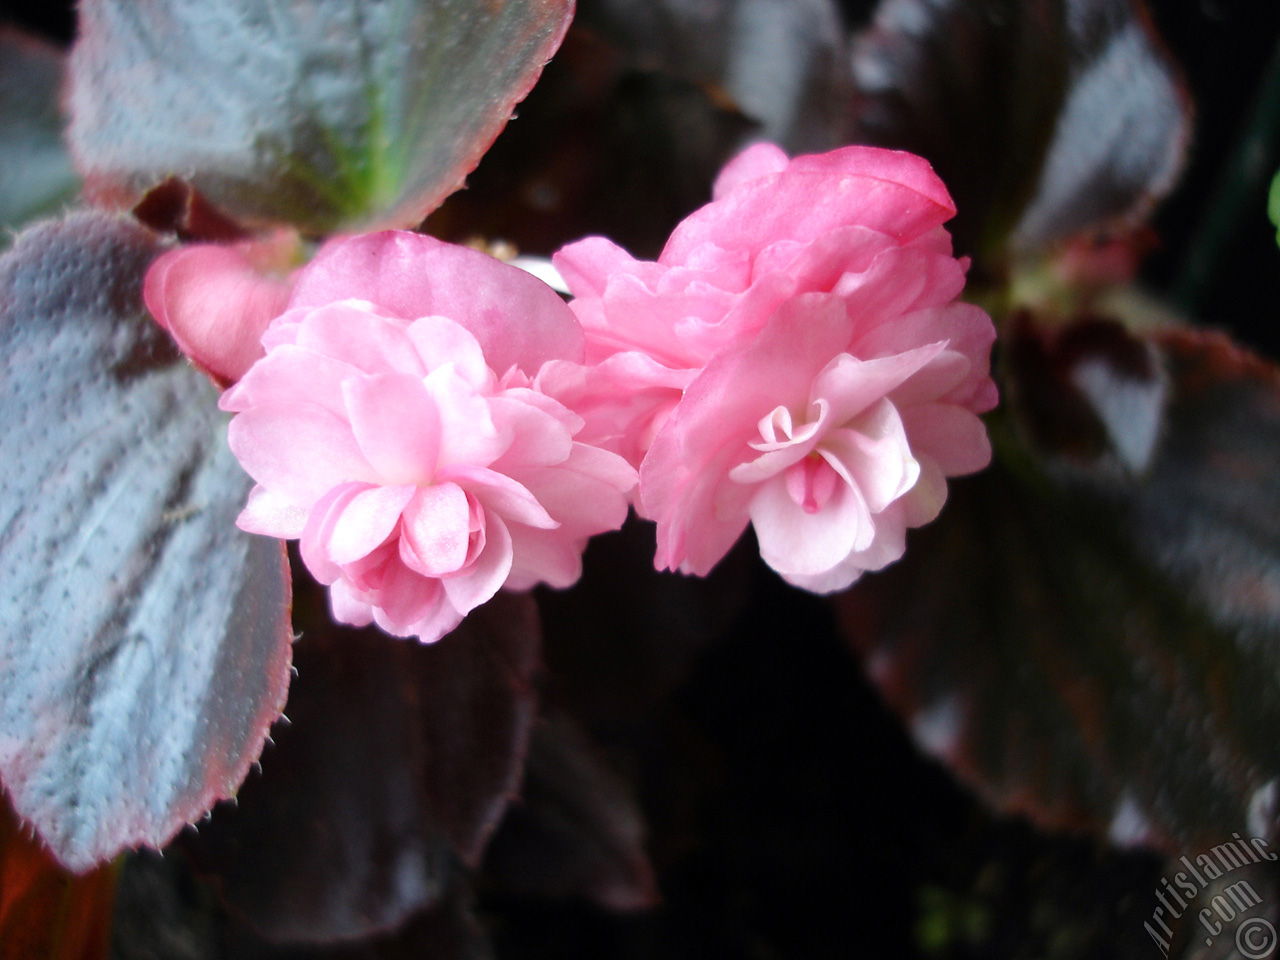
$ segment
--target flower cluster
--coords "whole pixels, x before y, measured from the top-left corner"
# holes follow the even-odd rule
[[[766,561],[791,583],[816,591],[834,591],[902,556],[905,530],[935,518],[946,497],[945,478],[979,470],[991,459],[985,429],[977,416],[997,402],[988,362],[995,329],[982,309],[956,301],[968,263],[954,258],[944,222],[956,212],[945,188],[924,160],[906,153],[857,146],[792,160],[771,144],[745,150],[718,177],[713,201],[680,223],[656,262],[637,261],[604,238],[589,238],[562,249],[553,259],[575,296],[572,306],[586,333],[588,368],[554,367],[543,376],[550,390],[585,413],[590,439],[626,456],[641,470],[637,507],[658,525],[658,567],[705,575],[751,523]]]
[[[303,560],[319,581],[330,585],[334,615],[357,626],[374,621],[389,633],[435,641],[504,586],[524,590],[539,582],[565,587],[578,580],[584,543],[592,535],[621,526],[637,475],[621,457],[575,440],[583,420],[533,386],[532,378],[546,362],[581,360],[582,331],[560,298],[544,284],[479,252],[409,233],[385,233],[333,242],[299,275],[287,308],[261,337],[267,353],[222,397],[222,408],[236,413],[229,430],[230,447],[257,484],[238,523],[245,531],[299,540]]]
[[[256,483],[239,523],[246,531],[299,540],[304,563],[327,585],[337,619],[434,641],[499,589],[575,583],[588,537],[621,526],[630,503],[658,525],[658,567],[705,575],[751,524],[764,559],[791,583],[819,592],[839,589],[902,555],[905,530],[931,520],[944,504],[947,477],[982,469],[991,454],[979,415],[997,401],[987,362],[995,331],[982,310],[956,301],[966,278],[942,224],[955,213],[948,194],[925,161],[908,154],[858,147],[790,160],[776,147],[762,144],[743,153],[719,175],[713,201],[680,223],[656,262],[638,261],[604,238],[588,238],[561,249],[553,262],[576,298],[568,306],[541,280],[481,253],[406,232],[334,240],[288,282],[253,280],[243,252],[189,249],[158,263],[148,283],[148,304],[191,356],[226,382],[231,448]],[[222,310],[238,314],[229,343],[209,334],[218,321],[211,304],[225,287]]]

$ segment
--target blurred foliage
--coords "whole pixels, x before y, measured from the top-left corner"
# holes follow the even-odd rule
[[[1277,242],[1280,243],[1280,171],[1272,180],[1268,200],[1268,215],[1273,224],[1277,226]]]
[[[62,139],[63,119],[58,100],[65,58],[57,49],[37,37],[0,23],[0,230],[13,230],[38,217],[55,213],[61,205],[69,204],[79,192],[80,183]],[[0,249],[7,245],[9,238],[0,232]]]

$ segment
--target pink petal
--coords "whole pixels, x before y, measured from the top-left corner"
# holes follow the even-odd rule
[[[991,350],[996,334],[990,318],[982,309],[969,304],[955,303],[945,307],[919,311],[884,324],[855,342],[851,350],[862,357],[883,356],[902,352],[928,343],[945,340],[949,350],[962,354],[971,362],[963,380],[940,399],[965,406],[976,413],[983,413],[992,408],[997,401],[996,388],[989,375]]]
[[[274,347],[266,356],[257,361],[239,381],[222,395],[219,402],[220,409],[237,413],[259,404],[294,402],[304,397],[341,417],[346,418],[346,407],[340,390],[343,380],[360,375],[360,369],[348,363],[292,345]]]
[[[728,473],[728,478],[735,483],[751,486],[764,482],[785,471],[808,456],[817,445],[817,438],[811,437],[806,441],[802,441],[778,450],[771,450],[751,460],[733,467]]]
[[[330,240],[299,276],[289,305],[317,307],[349,298],[364,299],[395,316],[410,320],[428,316],[447,316],[469,330],[480,344],[491,368],[501,373],[516,365],[532,377],[543,363],[552,359],[582,360],[582,332],[569,309],[550,287],[518,268],[503,263],[476,250],[445,243],[424,235],[401,230]]]
[[[783,578],[789,583],[815,593],[829,593],[846,589],[866,572],[878,570],[901,558],[905,551],[904,527],[900,519],[895,516],[882,514],[876,518],[876,534],[871,544],[866,549],[852,552],[839,564],[827,571],[811,575],[792,573],[782,573]]]
[[[378,489],[367,484],[348,483],[334,487],[316,502],[310,511],[300,538],[299,549],[304,563],[318,582],[325,584],[331,584],[345,576],[341,566],[329,557],[329,546],[334,528],[341,517],[344,509],[355,497],[369,489]]]
[[[330,561],[339,565],[352,563],[366,556],[386,541],[396,529],[402,513],[414,495],[416,488],[412,486],[374,487],[359,493],[344,503],[326,538],[325,550]]]
[[[704,482],[693,487],[685,500],[671,516],[658,523],[655,568],[705,576],[734,545],[749,525],[748,505],[753,486]]]
[[[403,524],[401,536],[401,555],[407,565],[423,576],[436,577],[459,570],[467,560],[471,537],[471,509],[465,492],[454,483],[446,482],[418,489],[403,511]]]
[[[749,446],[754,451],[761,451],[760,455],[733,468],[729,473],[730,479],[738,483],[748,484],[759,483],[793,466],[812,453],[832,426],[831,405],[824,399],[818,399],[808,405],[805,419],[796,423],[788,408],[780,406],[758,422],[759,437],[750,441]]]
[[[464,619],[464,615],[454,609],[441,588],[441,601],[429,610],[428,614],[408,627],[400,636],[415,637],[424,644],[433,643],[454,631]]]
[[[860,578],[867,570],[858,564],[857,553],[848,558],[829,570],[813,575],[805,575],[779,572],[781,577],[790,584],[815,594],[827,594],[845,590]]]
[[[758,435],[758,421],[777,406],[805,406],[814,377],[847,343],[852,324],[841,305],[819,295],[804,295],[786,303],[754,341],[742,349],[726,351],[712,360],[687,389],[684,398],[658,433],[640,469],[639,503],[641,515],[658,522],[658,564],[704,574],[723,556],[746,525],[749,488],[729,482],[728,472],[751,453],[748,443]]]
[[[954,204],[944,184],[924,158],[909,152],[864,146],[849,146],[824,153],[798,156],[791,161],[790,169],[801,173],[817,173],[830,176],[862,176],[900,185],[915,192],[944,212],[943,221],[955,214]]]
[[[586,335],[593,358],[602,358],[617,352],[637,350],[672,368],[701,366],[707,357],[697,343],[691,344],[677,331],[691,320],[705,322],[721,319],[733,305],[738,294],[706,284],[687,285],[676,291],[657,293],[638,278],[624,274],[610,279],[602,301],[603,327],[587,327]]]
[[[230,381],[238,379],[264,352],[260,338],[272,319],[283,311],[290,295],[291,280],[257,270],[247,244],[234,246],[198,245],[171,250],[160,257],[148,271],[144,287],[144,301],[155,318],[171,334],[186,355],[218,377]]]
[[[489,514],[485,518],[486,544],[484,549],[472,564],[465,569],[443,579],[442,584],[451,605],[464,615],[493,597],[505,582],[512,566],[513,551],[511,537],[501,518]]]
[[[761,556],[770,566],[784,574],[814,575],[827,571],[841,562],[853,551],[869,545],[874,534],[871,515],[858,493],[846,483],[839,483],[822,510],[810,512],[794,500],[782,475],[759,486],[750,503],[749,515],[760,546]]]
[[[268,352],[275,347],[285,344],[295,344],[301,321],[312,311],[308,308],[300,309],[287,309],[274,319],[263,334],[262,341],[264,347]]]
[[[547,529],[553,529],[560,524],[551,517],[536,497],[523,485],[511,477],[486,468],[478,467],[458,467],[448,471],[449,478],[469,491],[488,511],[509,521]]]
[[[407,328],[407,335],[416,348],[425,371],[431,371],[451,363],[461,378],[477,389],[492,389],[494,376],[475,337],[460,325],[444,317],[432,316],[416,320]]]
[[[785,273],[775,272],[760,277],[743,293],[732,298],[725,298],[724,306],[715,303],[715,309],[704,308],[703,315],[685,316],[675,324],[674,330],[684,349],[684,354],[698,367],[720,350],[742,344],[757,333],[784,302],[799,292],[795,278]]]
[[[851,428],[833,431],[824,438],[820,452],[826,461],[859,490],[872,513],[879,513],[909,490],[915,484],[920,472],[919,465],[913,456],[899,414],[890,402],[883,400]]]
[[[432,372],[422,384],[438,414],[440,429],[436,466],[440,472],[454,466],[488,466],[506,451],[511,438],[502,436],[493,422],[488,398],[480,395],[448,365]]]
[[[902,419],[913,449],[931,457],[946,476],[957,476],[977,472],[989,465],[992,453],[989,439],[984,424],[977,416],[964,408],[948,404],[921,404],[902,410]]]
[[[751,282],[753,274],[753,258],[749,250],[727,249],[716,243],[708,242],[692,249],[682,264],[664,265],[662,273],[658,275],[656,283],[650,283],[651,289],[660,294],[678,293],[699,285],[708,288],[734,292],[744,292]]]
[[[772,242],[755,256],[753,277],[756,281],[772,273],[783,273],[793,278],[798,292],[831,292],[845,274],[856,274],[870,269],[876,258],[889,249],[898,249],[893,238],[860,225],[849,225],[833,229],[807,242],[786,239]]]
[[[945,503],[948,491],[944,475],[932,458],[916,450],[917,461],[920,466],[920,474],[915,484],[897,503],[901,505],[904,526],[911,528],[918,527],[931,522],[936,519]]]
[[[236,525],[246,532],[276,537],[282,539],[294,539],[300,536],[307,519],[307,509],[291,499],[256,485],[250,492],[247,504],[237,518]]]
[[[854,343],[868,332],[884,326],[892,328],[904,314],[945,305],[960,293],[965,284],[965,273],[961,264],[951,257],[922,250],[912,245],[901,247],[890,245],[879,251],[871,263],[862,269],[846,271],[832,287],[832,292],[841,298],[858,323]],[[899,343],[898,350],[930,341],[917,338]],[[858,349],[858,355],[874,355]]]
[[[820,457],[807,457],[786,471],[783,476],[786,488],[793,501],[808,513],[815,513],[821,510],[831,498],[840,483],[848,481],[834,470],[831,465]]]
[[[653,269],[655,265],[635,260],[624,250],[604,237],[593,236],[568,244],[551,256],[553,264],[572,292],[578,298],[602,296],[608,279],[615,276],[630,274],[642,277],[652,277],[658,272]]]
[[[379,478],[362,453],[353,436],[350,424],[326,410],[308,402],[262,404],[237,414],[228,427],[228,445],[246,471],[260,484],[300,505],[313,503],[334,487],[349,481],[379,482]]]
[[[759,250],[783,238],[806,242],[840,226],[861,225],[906,242],[925,234],[954,215],[954,207],[916,189],[918,185],[858,171],[797,167],[795,161],[786,171],[754,180],[697,210],[678,225],[658,259],[665,264],[682,263],[692,250],[703,243],[714,242],[727,248]]]
[[[512,544],[512,566],[505,586],[510,590],[527,590],[541,582],[558,589],[568,588],[578,581],[582,572],[582,544],[566,537],[557,531],[543,530],[525,526],[513,526],[509,528]]]
[[[594,447],[575,442],[570,456],[559,465],[520,472],[518,477],[561,528],[561,533],[568,538],[576,539],[620,528],[628,512],[628,495],[637,482],[637,474],[622,457]]]
[[[582,420],[557,399],[545,393],[537,386],[538,380],[524,377],[520,372],[513,369],[502,381],[502,391],[498,396],[504,399],[516,401],[533,407],[554,418],[572,433],[576,433],[583,425]],[[568,361],[550,361],[543,369],[562,365],[579,366]]]
[[[770,174],[779,173],[787,167],[789,161],[786,153],[779,147],[771,143],[760,143],[749,147],[734,157],[719,173],[713,186],[713,198],[717,199],[747,182]]]
[[[419,378],[405,374],[392,373],[352,378],[343,382],[341,388],[350,419],[352,433],[365,457],[378,474],[381,483],[391,485],[426,483],[433,478],[444,445],[441,421],[432,395]]]
[[[362,600],[349,584],[340,580],[330,586],[330,605],[335,620],[340,623],[344,623],[360,627],[366,626],[373,622],[373,607],[369,602]]]
[[[569,455],[573,432],[583,426],[580,419],[558,403],[532,390],[512,389],[488,401],[488,408],[498,434],[509,438],[509,444],[494,465],[495,469],[509,472],[512,468],[559,463]],[[553,364],[567,362],[553,360]]]
[[[398,552],[399,538],[392,537],[366,555],[341,566],[341,579],[351,584],[354,590],[362,591],[368,596],[375,599],[390,569],[398,564]]]
[[[932,361],[946,349],[946,342],[927,345],[892,356],[863,361],[845,352],[834,358],[812,383],[811,398],[815,402],[820,399],[827,401],[830,408],[829,416],[831,425],[843,425],[860,415]]]
[[[345,300],[319,307],[306,314],[298,324],[293,342],[299,347],[340,360],[372,375],[395,371],[420,376],[426,373],[414,343],[407,331],[407,325],[400,320],[381,315],[373,305],[362,301]]]
[[[953,392],[970,378],[972,363],[962,354],[948,348],[901,384],[890,391],[887,397],[901,410],[920,403],[934,402]]]
[[[899,512],[899,507],[896,502],[876,517],[876,536],[867,548],[851,554],[847,561],[855,563],[864,570],[871,571],[879,570],[902,557],[906,549],[905,531],[906,527]]]
[[[688,369],[672,370],[640,352],[626,352],[613,355],[599,365],[591,366],[561,362],[550,363],[539,373],[538,386],[585,420],[583,430],[575,435],[578,440],[619,454],[638,467],[654,436],[681,397],[684,388],[698,372]]]
[[[381,628],[396,636],[418,636],[426,642],[437,639],[460,622],[461,616],[450,605],[438,580],[421,576],[399,563],[392,563],[389,568],[374,605],[374,619]],[[424,635],[424,631],[430,634],[443,627],[442,631],[434,636]]]

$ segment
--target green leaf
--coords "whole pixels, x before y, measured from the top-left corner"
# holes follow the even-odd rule
[[[1280,243],[1280,172],[1278,172],[1272,181],[1269,193],[1268,204],[1268,216],[1272,223],[1276,225],[1277,229],[1277,242]]]
[[[69,139],[92,196],[106,203],[129,204],[172,175],[186,180],[214,205],[249,225],[289,224],[311,233],[413,226],[462,184],[555,51],[572,15],[572,0],[386,0],[377,4],[353,0],[234,0],[212,4],[197,0],[88,0],[80,6],[81,32],[71,57]]]
[[[847,632],[865,655],[869,673],[926,750],[941,759],[1000,811],[1022,813],[1044,828],[1087,830],[1122,845],[1145,844],[1175,853],[1208,849],[1234,833],[1274,839],[1280,819],[1280,488],[1280,371],[1215,335],[1172,329],[1139,339],[1112,322],[1089,321],[1046,334],[1023,320],[1007,342],[1006,420],[996,423],[998,463],[981,476],[957,482],[941,518],[911,539],[905,561],[861,583],[837,601]]]
[[[9,27],[0,27],[0,228],[13,229],[56,210],[76,197],[81,185],[62,139],[63,119],[59,104],[59,91],[63,76],[64,58],[60,52],[36,38]],[[6,245],[8,239],[0,233],[0,246]]]
[[[19,815],[30,821],[63,864],[80,871],[140,843],[158,846],[239,786],[285,700],[290,664],[289,585],[282,544],[242,533],[234,525],[251,485],[225,443],[225,424],[211,383],[189,365],[141,306],[142,273],[160,250],[154,235],[128,220],[101,214],[78,214],[29,228],[0,261],[0,457],[0,580],[0,775]]]

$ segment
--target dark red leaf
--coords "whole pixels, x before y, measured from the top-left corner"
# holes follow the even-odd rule
[[[595,538],[586,550],[583,579],[570,591],[543,591],[540,600],[546,636],[549,698],[591,726],[652,721],[653,711],[687,679],[703,649],[721,637],[747,600],[754,544],[746,543],[733,550],[705,579],[654,570],[655,532],[652,524],[632,517],[621,531]]]
[[[289,589],[283,547],[276,541],[240,533],[233,524],[250,487],[224,440],[225,421],[210,382],[188,365],[141,306],[142,273],[160,250],[153,235],[130,221],[99,214],[80,214],[25,231],[0,263],[0,456],[6,467],[0,478],[0,623],[0,774],[20,815],[30,821],[64,864],[81,871],[136,844],[160,845],[219,799],[234,794],[285,701],[290,662]]]
[[[510,892],[554,897],[582,897],[614,910],[639,910],[656,906],[659,898],[654,870],[644,849],[644,819],[627,786],[594,754],[583,733],[565,716],[541,720],[534,730],[520,803],[513,807],[493,843],[485,864],[486,872]]]
[[[228,905],[271,939],[286,942],[352,939],[393,928],[440,896],[450,867],[447,845],[428,820],[426,788],[420,775],[425,753],[424,732],[417,716],[414,665],[416,646],[372,631],[303,636],[294,649],[297,672],[287,707],[290,722],[273,730],[274,745],[262,757],[262,775],[248,778],[234,806],[222,805],[185,845],[203,869],[216,874]]]
[[[825,151],[848,141],[851,87],[845,31],[835,0],[799,0],[783,3],[765,0],[583,0],[577,24],[600,32],[623,52],[631,66],[687,80],[728,99],[747,116],[761,125],[756,135],[781,145],[792,152]]]
[[[285,223],[313,233],[414,225],[461,185],[554,53],[572,16],[573,0],[435,0],[390,0],[375,4],[338,0],[298,0],[266,7],[252,0],[208,4],[200,0],[88,0],[80,5],[80,35],[71,57],[69,141],[93,197],[103,202],[132,206],[149,188],[178,175],[235,220],[258,226]]]
[[[472,911],[472,898],[465,884],[457,883],[446,898],[410,919],[394,933],[364,938],[352,944],[296,945],[284,946],[261,940],[249,930],[234,927],[227,939],[228,955],[238,960],[492,960],[493,954],[487,934]]]
[[[428,746],[425,762],[426,782],[434,823],[446,833],[460,857],[470,866],[476,866],[490,837],[520,786],[537,704],[532,679],[541,662],[537,605],[527,596],[501,594],[468,616],[454,632],[432,647],[423,649],[419,662],[417,695]]]
[[[111,960],[230,960],[221,946],[221,928],[227,924],[215,890],[195,877],[187,858],[172,844],[163,853],[147,850],[124,854],[116,866],[118,873],[114,914],[111,925]]]
[[[1189,102],[1178,73],[1156,37],[1142,0],[882,0],[873,23],[853,45],[856,139],[912,151],[929,158],[954,195],[959,211],[953,226],[959,252],[998,259],[1009,251],[1033,253],[1079,231],[1136,222],[1173,184],[1181,168],[1190,132]]]
[[[115,869],[108,865],[78,877],[56,862],[45,847],[24,828],[4,796],[0,792],[0,960],[102,960],[106,958],[115,886]]]
[[[709,199],[714,176],[757,126],[725,98],[674,75],[631,68],[621,52],[588,30],[575,28],[520,112],[520,122],[509,126],[468,181],[468,189],[453,195],[426,224],[433,235],[462,242],[477,236],[510,241],[526,252],[546,254],[587,233],[603,233],[638,256],[656,256],[679,219]]]
[[[471,887],[461,878],[456,878],[441,900],[413,916],[392,933],[374,933],[350,942],[318,944],[281,944],[265,939],[240,919],[220,909],[216,892],[192,870],[189,860],[180,849],[171,848],[162,856],[147,852],[126,856],[119,877],[116,913],[112,929],[112,957],[116,960],[489,960],[492,956],[485,931],[473,913]]]
[[[502,594],[471,614],[456,631],[432,645],[327,624],[308,602],[299,621],[303,634],[296,647],[297,675],[287,709],[290,723],[274,730],[275,744],[262,758],[263,775],[246,781],[235,807],[225,804],[183,844],[203,870],[216,876],[227,903],[267,938],[282,943],[334,943],[388,933],[442,898],[456,869],[451,848],[464,858],[476,859],[519,783],[535,706],[531,676],[538,663],[538,627],[534,602],[526,596]]]
[[[1120,844],[1149,844],[1175,854],[1209,848],[1233,834],[1275,838],[1280,817],[1280,534],[1280,373],[1217,335],[1171,329],[1139,340],[1114,323],[1092,320],[1049,335],[1024,322],[1015,324],[1008,348],[1006,400],[1016,424],[997,421],[999,463],[985,474],[959,483],[940,520],[911,539],[906,560],[858,586],[836,601],[846,626],[887,700],[906,717],[918,743],[947,764],[1002,811],[1023,813],[1045,828],[1090,830]]]
[[[143,224],[158,232],[176,234],[182,241],[209,242],[233,242],[247,239],[252,235],[219,211],[186,183],[175,177],[166,180],[149,190],[133,208],[132,215]]]

